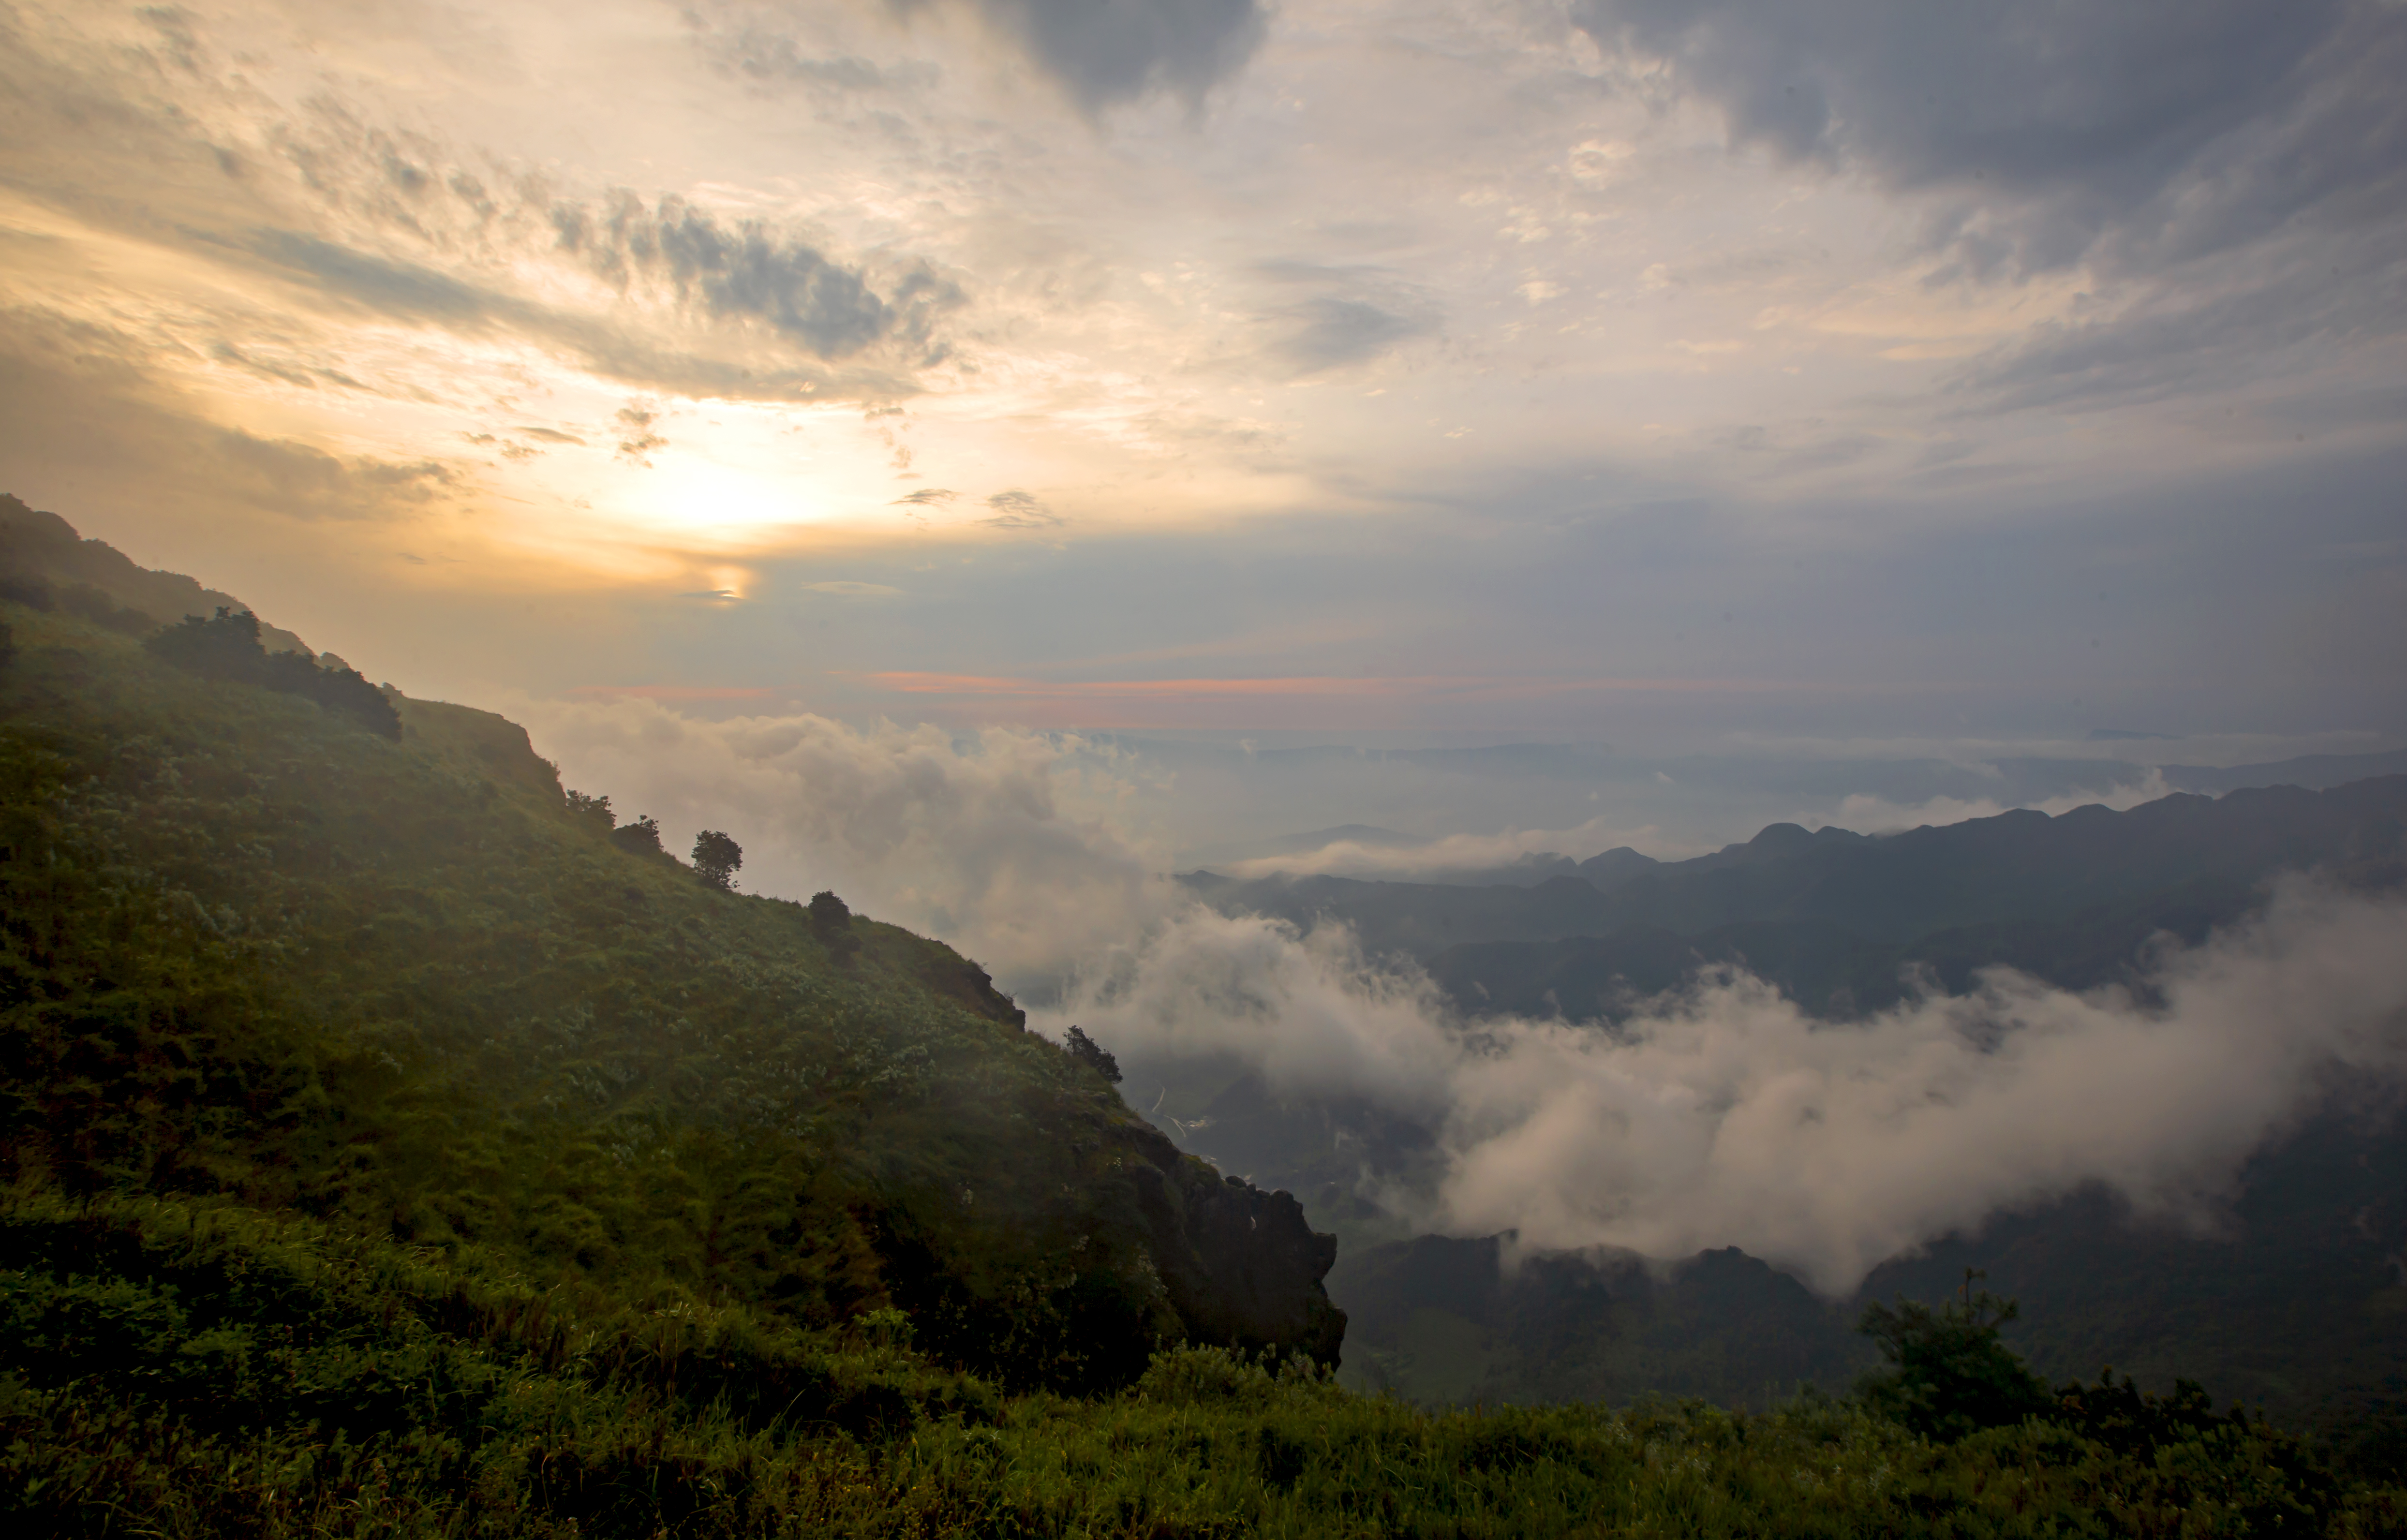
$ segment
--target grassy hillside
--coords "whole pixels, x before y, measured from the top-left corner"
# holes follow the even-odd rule
[[[519,728],[464,708],[405,702],[397,744],[303,699],[176,669],[113,630],[11,606],[16,655],[0,685],[0,895],[7,903],[0,997],[9,1010],[0,1173],[79,1194],[134,1191],[227,1196],[439,1249],[480,1245],[559,1276],[603,1277],[629,1297],[752,1306],[804,1326],[831,1325],[889,1305],[908,1308],[943,1349],[1005,1376],[1075,1387],[1132,1378],[1154,1345],[1186,1336],[1333,1354],[1338,1329],[1317,1283],[1329,1260],[1289,1201],[1232,1186],[1133,1118],[1101,1078],[1035,1037],[976,967],[937,944],[866,920],[825,936],[801,905],[719,891],[664,855],[625,848],[574,810]]]

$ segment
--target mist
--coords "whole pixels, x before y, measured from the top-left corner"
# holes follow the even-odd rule
[[[2000,970],[1961,998],[1927,993],[1850,1024],[1817,1022],[1759,978],[1726,970],[1649,1003],[1615,1029],[1520,1019],[1461,1020],[1408,962],[1367,958],[1340,924],[1309,929],[1205,909],[1166,876],[1173,845],[1145,810],[1177,785],[1140,755],[1065,735],[995,728],[973,735],[803,716],[699,722],[645,700],[510,704],[569,783],[661,819],[675,848],[699,827],[727,828],[746,847],[745,888],[794,898],[832,886],[862,911],[938,936],[990,967],[1050,1036],[1075,1022],[1112,1050],[1155,1063],[1235,1061],[1281,1096],[1365,1102],[1426,1132],[1431,1159],[1409,1176],[1365,1168],[1361,1194],[1422,1229],[1464,1235],[1511,1232],[1525,1248],[1620,1248],[1665,1260],[1734,1244],[1835,1296],[1890,1256],[2097,1183],[2151,1220],[2212,1229],[2244,1162],[2321,1105],[2336,1086],[2393,1087],[2407,1068],[2407,905],[2286,879],[2259,916],[2193,948],[2160,950],[2143,987],[2077,994]],[[1517,838],[1457,847],[1488,857],[1524,844]]]

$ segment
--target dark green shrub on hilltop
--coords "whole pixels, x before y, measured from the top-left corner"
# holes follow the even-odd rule
[[[2052,1409],[2053,1399],[2046,1385],[2001,1341],[2001,1329],[2019,1314],[2016,1304],[1971,1287],[1980,1275],[1968,1268],[1962,1296],[1933,1306],[1901,1299],[1895,1307],[1876,1303],[1867,1306],[1859,1330],[1877,1344],[1888,1366],[1863,1376],[1856,1393],[1872,1410],[1905,1424],[1926,1437],[1950,1443],[1983,1429],[2012,1425]]]
[[[697,875],[707,884],[721,891],[733,891],[733,874],[742,867],[742,852],[736,842],[724,833],[706,830],[698,834],[692,851],[692,864]]]
[[[212,618],[187,616],[180,624],[153,632],[143,644],[155,657],[211,678],[251,684],[312,700],[331,712],[341,714],[381,736],[397,739],[401,734],[400,716],[384,693],[349,667],[327,666],[301,652],[267,653],[261,639],[261,625],[254,614],[220,607]]]

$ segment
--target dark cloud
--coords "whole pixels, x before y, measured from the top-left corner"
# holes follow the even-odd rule
[[[981,524],[1008,531],[1026,532],[1057,528],[1066,522],[1030,492],[1014,489],[993,494],[986,500],[988,506],[996,510],[994,516],[979,520]]]
[[[314,117],[311,136],[287,135],[285,152],[313,190],[334,207],[376,207],[387,227],[445,254],[488,226],[548,231],[550,244],[625,292],[650,285],[713,320],[754,323],[825,363],[851,359],[874,348],[890,348],[924,367],[947,352],[935,334],[937,318],[961,302],[959,287],[921,264],[901,263],[881,276],[832,255],[814,242],[762,220],[726,221],[672,195],[648,203],[630,190],[614,190],[595,207],[558,199],[538,180],[520,179],[506,208],[496,189],[463,169],[440,171],[441,149],[431,143],[402,143],[331,107]],[[457,325],[508,318],[515,326],[558,330],[575,323],[426,266],[287,230],[269,230],[249,236],[249,249],[283,267],[307,273],[328,289],[392,314]],[[458,206],[446,210],[437,188]]]
[[[1194,102],[1246,64],[1263,36],[1266,12],[1255,0],[971,0],[990,23],[1018,40],[1033,62],[1057,80],[1089,112],[1166,90]],[[906,11],[933,0],[898,0]]]
[[[1296,367],[1310,372],[1369,361],[1403,341],[1429,331],[1428,323],[1361,300],[1324,297],[1309,301],[1288,312],[1292,327],[1276,349]]]
[[[908,266],[881,296],[865,270],[837,262],[814,246],[753,220],[729,225],[673,196],[648,207],[631,192],[620,192],[597,213],[574,204],[557,204],[549,211],[559,248],[580,257],[593,271],[623,288],[638,278],[657,278],[715,317],[757,321],[825,361],[846,359],[877,343],[900,344],[918,352],[922,365],[940,362],[947,350],[935,337],[936,318],[963,300],[959,287],[923,265]]]
[[[2104,318],[2049,324],[1974,360],[1952,381],[1958,392],[1978,397],[1968,408],[1973,414],[2001,406],[2063,409],[2173,398],[2197,392],[2202,382],[2228,389],[2278,377],[2305,378],[2358,341],[2397,332],[2407,312],[2407,268],[2389,241],[2319,241],[2218,282],[2155,285],[2138,300]]]
[[[453,324],[481,323],[513,306],[499,296],[428,268],[368,254],[292,230],[253,231],[246,243],[250,251],[278,266],[314,278],[320,289],[392,316]]]
[[[1670,61],[1682,85],[1723,108],[1732,141],[1863,175],[1925,201],[1929,249],[1944,257],[1932,278],[2015,278],[2081,262],[2101,281],[2073,319],[2036,328],[1957,372],[1967,412],[2022,407],[2062,408],[2147,402],[2318,367],[2365,339],[2398,335],[2407,313],[2400,258],[2407,238],[2407,7],[2386,0],[2200,0],[2036,6],[2002,0],[1901,7],[1868,0],[1574,0],[1574,20],[1606,45]]]
[[[586,440],[574,435],[544,427],[520,425],[512,430],[522,436],[551,443],[583,446]]]
[[[926,488],[914,491],[893,501],[892,506],[930,506],[942,505],[955,500],[959,493],[948,489]]]
[[[1901,7],[1880,0],[1574,0],[1574,21],[1603,43],[1672,61],[1684,85],[1722,107],[1734,141],[1867,172],[1896,189],[1947,190],[1960,204],[1935,231],[1974,266],[2050,267],[2092,255],[2103,242],[2123,261],[2162,263],[2253,239],[2312,208],[2335,221],[2396,218],[2407,160],[2407,8],[2386,0],[2194,0],[2038,6],[2009,0]]]
[[[1331,265],[1290,260],[1275,260],[1255,265],[1260,277],[1288,290],[1318,290],[1311,297],[1274,307],[1265,317],[1279,333],[1272,350],[1297,372],[1308,374],[1370,361],[1406,340],[1435,331],[1435,310],[1425,298],[1381,269]]]
[[[649,462],[644,458],[654,450],[667,447],[670,441],[651,430],[661,416],[657,411],[640,403],[620,409],[616,415],[623,435],[617,444],[617,453],[648,467]]]
[[[962,3],[1019,45],[1024,55],[1090,113],[1165,91],[1197,104],[1213,86],[1241,70],[1263,37],[1266,12],[1259,0],[890,0],[904,15],[947,3]],[[687,0],[682,12],[702,54],[720,70],[762,87],[852,93],[927,90],[939,82],[938,68],[923,61],[884,64],[851,54],[819,54],[796,36],[807,27],[777,6],[733,0]]]

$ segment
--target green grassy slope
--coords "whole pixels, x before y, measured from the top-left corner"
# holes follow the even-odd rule
[[[1931,1443],[1849,1404],[1806,1401],[1767,1416],[1730,1415],[1696,1403],[1431,1413],[1341,1390],[1300,1356],[1275,1371],[1217,1348],[1167,1349],[1126,1390],[1098,1398],[1009,1392],[927,1360],[899,1316],[871,1315],[846,1333],[795,1331],[735,1307],[633,1302],[593,1279],[532,1278],[481,1248],[413,1248],[217,1198],[107,1196],[83,1200],[17,1189],[1,1216],[0,1521],[13,1533],[114,1535],[932,1536],[2096,1536],[2388,1535],[2407,1522],[2407,1491],[2334,1477],[2300,1444],[2258,1423],[2179,1416],[2106,1393],[2094,1410]]]
[[[511,723],[463,708],[407,702],[397,745],[303,701],[169,668],[115,632],[9,606],[17,653],[0,686],[0,893],[7,910],[0,996],[9,1013],[0,1164],[71,1191],[206,1192],[325,1218],[416,1246],[492,1248],[535,1267],[669,1301],[744,1303],[808,1326],[897,1304],[946,1351],[1008,1376],[1072,1386],[1126,1380],[1156,1344],[1187,1335],[1333,1353],[1338,1329],[1316,1281],[1328,1262],[1291,1202],[1230,1185],[1132,1117],[1103,1080],[1018,1026],[1018,1012],[956,953],[893,927],[857,920],[851,956],[832,956],[800,905],[717,891],[667,858],[624,850],[568,811],[554,776]]]

